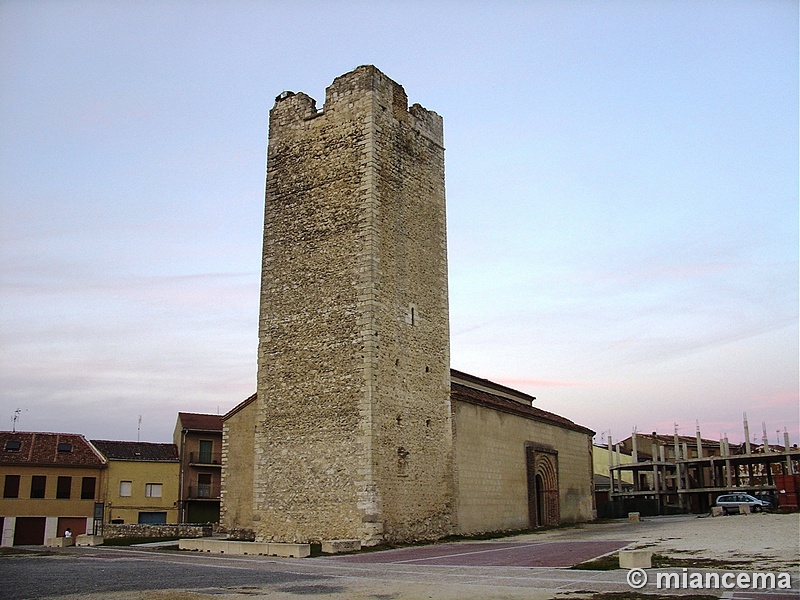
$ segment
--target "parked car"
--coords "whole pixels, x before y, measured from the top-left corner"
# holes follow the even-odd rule
[[[769,510],[777,510],[779,507],[779,503],[777,495],[771,491],[763,491],[761,492],[755,492],[753,495],[760,500],[767,503]]]
[[[719,496],[716,500],[716,505],[722,507],[724,514],[739,513],[739,506],[750,506],[751,512],[758,512],[771,508],[770,502],[761,500],[751,495],[739,493],[737,494],[727,494]]]

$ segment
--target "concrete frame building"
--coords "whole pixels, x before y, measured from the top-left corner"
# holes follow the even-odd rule
[[[727,439],[716,441],[703,439],[698,431],[695,437],[653,433],[649,435],[634,434],[618,444],[632,453],[632,462],[625,464],[616,463],[611,469],[611,501],[617,504],[618,512],[637,511],[643,514],[663,514],[686,512],[708,512],[719,495],[736,492],[774,496],[777,502],[786,509],[797,510],[798,501],[797,492],[800,487],[800,448],[790,446],[787,433],[783,447],[769,445],[757,446],[749,442],[749,433],[745,424],[746,443],[739,445],[729,444]],[[633,489],[620,487],[621,477],[627,479],[632,475]]]

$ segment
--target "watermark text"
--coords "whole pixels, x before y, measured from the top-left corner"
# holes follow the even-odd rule
[[[680,571],[657,571],[649,573],[643,569],[637,568],[628,571],[627,582],[630,587],[636,589],[641,589],[647,586],[649,582],[654,581],[656,589],[791,589],[791,574],[786,572],[694,572],[685,567]]]

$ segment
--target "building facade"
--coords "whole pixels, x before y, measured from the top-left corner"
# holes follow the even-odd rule
[[[102,477],[107,465],[106,460],[82,435],[65,433],[11,432],[0,432],[0,476],[3,482],[3,496],[0,502],[0,528],[2,532],[2,546],[44,544],[47,539],[62,536],[68,527],[75,536],[93,531],[95,503],[100,501]]]
[[[174,444],[120,441],[92,440],[93,444],[105,458],[108,465],[102,486],[104,510],[103,522],[111,524],[178,524],[178,510],[180,463],[177,448]]]
[[[173,435],[173,442],[178,449],[180,464],[178,511],[178,518],[180,523],[218,523],[220,507],[220,486],[222,462],[222,415],[179,412]]]
[[[592,431],[565,418],[534,406],[534,398],[522,392],[455,370],[451,370],[451,394],[454,426],[455,454],[454,476],[455,488],[454,532],[461,534],[528,529],[591,520],[593,516]]]

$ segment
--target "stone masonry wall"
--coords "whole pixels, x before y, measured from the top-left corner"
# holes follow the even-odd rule
[[[587,521],[593,519],[592,490],[592,456],[591,435],[460,401],[454,401],[455,445],[457,480],[456,510],[459,534],[468,534],[490,531],[524,529],[530,526],[528,511],[528,491],[525,447],[528,442],[549,447],[557,452],[560,519],[562,523]]]
[[[167,524],[163,525],[131,524],[103,524],[103,538],[108,539],[139,538],[168,538],[172,537],[189,538],[207,537],[212,535],[212,524],[202,525],[178,524],[171,525]]]
[[[254,464],[255,404],[249,399],[224,419],[223,424],[220,523],[221,528],[231,536],[231,532],[237,530],[253,530],[253,484]]]
[[[417,105],[408,108],[404,89],[369,65],[337,78],[327,90],[324,111],[317,111],[314,100],[302,93],[281,95],[270,113],[259,345],[252,524],[258,541],[311,541],[352,537],[370,543],[440,537],[451,531],[452,447],[449,407],[449,353],[443,157],[441,118]]]

